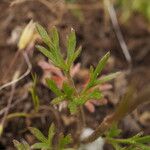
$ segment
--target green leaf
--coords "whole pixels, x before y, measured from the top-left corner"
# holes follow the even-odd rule
[[[18,142],[17,140],[13,140],[14,145],[17,149],[18,150],[23,150],[24,147],[22,143]]]
[[[65,69],[66,65],[65,67],[65,61],[63,59],[62,55],[60,51],[59,44],[59,35],[57,30],[56,27],[53,27],[51,31],[51,37],[52,43],[54,48],[52,49],[51,50],[51,51],[53,54],[55,58],[60,65],[62,69]]]
[[[92,66],[90,66],[90,79],[93,79],[94,71],[94,67]]]
[[[140,143],[150,143],[150,135],[146,136],[140,137],[134,140],[137,142]]]
[[[102,84],[111,80],[117,77],[120,73],[121,72],[115,72],[117,73],[112,73],[101,78],[95,82],[96,86],[98,84]]]
[[[123,149],[119,144],[115,143],[111,143],[115,149],[116,150],[123,150]]]
[[[110,55],[110,52],[107,52],[105,56],[100,60],[95,70],[94,71],[94,79],[96,79],[101,72],[105,66]]]
[[[87,100],[87,96],[83,96],[83,94],[81,97],[77,97],[73,98],[72,103],[73,103],[77,106],[76,107],[80,105],[83,105]]]
[[[82,47],[79,47],[75,52],[71,61],[73,63],[77,58],[80,54],[82,50]]]
[[[24,143],[20,143],[19,141],[15,140],[13,140],[14,146],[15,146],[17,150],[30,150],[30,147],[28,143],[24,141]]]
[[[37,30],[45,44],[49,46],[50,47],[52,46],[50,44],[52,43],[50,38],[46,30],[39,24],[37,24],[36,27]]]
[[[56,105],[57,104],[58,104],[63,101],[64,101],[65,97],[66,99],[66,94],[65,94],[63,95],[62,95],[53,99],[51,102],[51,103]]]
[[[79,52],[81,51],[77,50],[79,51],[75,54],[73,53],[75,53],[76,43],[76,37],[75,32],[72,28],[71,32],[68,37],[67,44],[67,60],[68,68],[70,68],[73,62],[76,58]]]
[[[48,50],[45,48],[41,46],[37,46],[37,49],[52,61],[54,64],[55,65],[60,68],[66,70],[67,67],[66,66],[65,61],[64,61],[62,56],[60,52],[59,45],[59,38],[57,30],[55,27],[52,29],[51,34],[52,35],[51,40],[47,32],[46,31],[41,25],[37,24],[37,30],[42,38],[44,42],[49,48],[49,50]]]
[[[63,84],[63,88],[62,88],[67,97],[70,98],[73,93],[74,93],[74,89],[70,86],[69,87],[68,83],[64,82]]]
[[[57,65],[57,63],[55,59],[55,58],[51,52],[44,47],[39,45],[36,45],[36,48],[43,54],[48,58],[56,65]]]
[[[56,28],[57,27],[53,27],[51,31],[51,38],[52,42],[56,49],[57,50],[59,50],[59,37],[58,32]]]
[[[48,140],[47,139],[39,129],[33,127],[29,127],[30,132],[40,141],[44,143],[48,143]]]
[[[36,90],[32,88],[31,90],[30,88],[30,93],[31,93],[34,106],[35,111],[38,112],[39,108],[39,98],[36,93],[35,91]]]
[[[118,129],[117,124],[113,124],[111,128],[106,132],[106,136],[111,138],[116,137],[120,135],[121,131],[122,130]]]
[[[68,107],[70,111],[71,114],[73,114],[77,112],[77,107],[76,103],[71,101],[70,103],[69,101]]]
[[[49,146],[48,144],[44,143],[36,143],[32,145],[31,148],[32,149],[41,149],[52,150]]]
[[[60,89],[59,89],[54,81],[55,80],[47,79],[46,78],[46,82],[50,90],[52,90],[52,92],[53,92],[58,96],[62,96],[63,94]]]
[[[31,89],[30,90],[30,91],[32,98],[34,106],[35,111],[38,112],[39,106],[39,98],[37,94],[36,88],[37,80],[37,75],[35,74],[36,75],[32,75],[33,81],[33,85]]]
[[[150,146],[144,145],[144,144],[139,144],[138,143],[135,145],[136,149],[135,150],[150,150]],[[138,148],[138,149],[137,149]],[[140,148],[140,149],[139,149]]]
[[[97,89],[96,89],[93,91],[89,94],[88,94],[87,98],[89,99],[87,100],[93,99],[98,100],[102,98],[103,96],[103,94]]]
[[[77,106],[85,104],[87,101],[93,99],[98,100],[102,98],[103,96],[101,92],[97,89],[95,89],[95,90],[89,93],[87,93],[87,92],[83,94],[79,97],[72,98],[74,99],[70,102],[73,104],[70,104],[74,106],[72,106],[75,110],[77,108],[74,108],[75,106],[78,107]]]
[[[68,37],[67,44],[67,58],[70,59],[74,53],[76,46],[76,37],[75,32],[72,28],[71,32]]]
[[[58,147],[59,150],[64,150],[65,146],[71,143],[72,141],[71,135],[68,135],[64,137],[63,135],[62,135],[59,140]]]
[[[50,128],[49,126],[48,137],[49,146],[52,147],[52,141],[55,134],[55,128],[54,124],[51,124]]]
[[[96,78],[97,80],[97,76],[98,77],[105,66],[108,59],[110,55],[110,52],[106,53],[106,54],[99,62],[95,70],[94,70],[92,66],[90,69],[90,81],[87,86],[86,89],[86,90],[94,86],[95,86],[95,85],[97,81]]]

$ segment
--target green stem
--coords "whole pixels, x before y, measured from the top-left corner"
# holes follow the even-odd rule
[[[110,143],[114,143],[123,144],[135,144],[137,142],[134,142],[131,138],[127,139],[119,139],[111,138],[107,138],[109,139],[105,139]]]
[[[78,118],[80,119],[81,117],[81,121],[79,123],[79,128],[86,126],[85,125],[85,118],[84,111],[82,106],[80,106],[79,109]],[[76,88],[73,80],[70,74],[70,72],[68,72],[67,71],[66,76],[68,80],[69,85],[73,87],[75,92],[75,96],[77,97],[81,96],[80,95]]]

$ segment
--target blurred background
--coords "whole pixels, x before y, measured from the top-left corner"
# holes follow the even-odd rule
[[[27,66],[22,55],[18,54],[18,41],[21,33],[27,24],[31,21],[39,23],[45,27],[49,31],[54,26],[56,26],[60,34],[60,43],[63,54],[65,50],[66,37],[72,27],[75,29],[77,37],[77,44],[78,46],[82,45],[83,50],[80,56],[75,63],[81,63],[81,68],[76,78],[77,85],[80,86],[87,74],[90,65],[96,66],[99,60],[107,51],[111,51],[111,56],[108,62],[107,66],[103,72],[105,74],[117,71],[122,71],[122,74],[111,83],[112,88],[104,93],[107,100],[107,104],[96,105],[92,105],[85,107],[86,120],[88,127],[95,128],[104,117],[107,114],[113,110],[120,100],[128,87],[132,84],[135,88],[135,93],[138,93],[149,86],[150,80],[150,0],[66,0],[0,0],[0,86],[1,86],[11,81],[16,70],[19,70],[21,75],[29,69],[29,74],[17,83],[12,98],[11,106],[9,109],[9,113],[21,112],[30,113],[33,109],[32,99],[29,91],[32,81],[31,72],[37,74],[39,81],[37,86],[41,104],[45,109],[41,109],[40,116],[33,118],[17,118],[10,119],[4,121],[4,116],[8,101],[12,92],[12,88],[10,87],[3,88],[0,92],[0,113],[1,121],[5,122],[3,134],[0,138],[0,149],[14,149],[12,141],[14,139],[24,139],[31,142],[35,140],[27,130],[27,126],[35,126],[45,131],[45,134],[50,123],[54,118],[51,112],[44,107],[45,105],[49,104],[52,94],[43,83],[42,78],[46,74],[45,67],[47,59],[36,50],[35,44],[42,41],[36,36],[31,39],[25,50],[30,53],[29,58],[30,64]],[[122,137],[127,137],[135,134],[141,131],[146,135],[150,134],[150,103],[142,105],[131,114],[126,117],[120,122],[120,126],[123,130]],[[64,112],[60,114],[61,118],[62,127],[66,134],[68,132],[74,133],[74,125],[75,119],[67,116],[64,110]],[[105,147],[106,150],[111,150],[111,146],[107,145]],[[92,122],[96,119],[95,123]],[[32,70],[30,67],[32,64]]]

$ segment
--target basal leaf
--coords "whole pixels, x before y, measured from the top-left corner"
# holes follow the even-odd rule
[[[16,140],[13,140],[14,146],[15,146],[17,150],[30,150],[30,148],[29,144],[25,142],[26,143],[22,143]]]
[[[52,141],[55,134],[55,128],[54,124],[51,124],[49,128],[48,135],[48,139],[49,145],[51,148],[52,144]]]
[[[64,150],[65,146],[71,143],[72,141],[71,135],[68,135],[64,137],[63,135],[62,135],[59,140],[58,146],[59,148],[59,150]]]
[[[40,141],[44,143],[48,143],[48,140],[47,139],[39,129],[33,127],[29,127],[30,132]]]
[[[52,150],[52,149],[48,144],[44,143],[36,143],[32,145],[31,148],[32,149],[42,149],[45,150],[43,149],[48,150]]]
[[[106,132],[106,136],[111,138],[116,137],[120,135],[121,131],[122,130],[118,129],[117,124],[113,124],[111,128]]]

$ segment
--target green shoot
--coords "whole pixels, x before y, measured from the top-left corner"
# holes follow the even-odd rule
[[[53,80],[49,79],[46,80],[49,88],[52,92],[56,94],[57,97],[53,100],[52,99],[52,104],[57,104],[62,101],[67,100],[68,102],[68,107],[71,113],[76,113],[80,106],[84,105],[88,100],[93,98],[98,100],[102,98],[103,97],[102,92],[97,89],[96,89],[89,94],[88,94],[90,89],[94,87],[99,84],[106,82],[114,78],[119,74],[117,73],[111,74],[100,79],[98,79],[98,78],[105,66],[110,55],[109,51],[99,62],[94,71],[93,67],[92,66],[90,73],[90,80],[86,88],[79,92],[78,92],[76,88],[73,80],[70,74],[71,67],[72,67],[75,60],[79,55],[81,51],[81,47],[79,47],[76,51],[76,38],[75,31],[71,28],[71,32],[68,37],[67,42],[67,47],[66,45],[67,50],[67,54],[66,59],[62,57],[61,51],[59,45],[59,36],[57,31],[55,27],[51,30],[51,36],[49,37],[47,32],[46,31],[41,25],[37,25],[37,30],[41,37],[43,41],[47,46],[47,48],[38,45],[37,48],[40,52],[42,52],[45,56],[49,58],[52,63],[57,67],[63,71],[66,76],[68,80],[63,85],[62,90],[58,88],[56,84]]]
[[[47,150],[52,150],[54,149],[53,140],[55,133],[55,127],[53,123],[49,128],[48,135],[48,137],[45,137],[41,131],[36,128],[30,127],[29,129],[31,132],[40,142],[36,143],[31,146],[32,149],[43,149],[43,148]],[[71,137],[69,135],[65,137],[62,135],[58,142],[57,150],[65,150],[66,145],[67,145],[72,142]]]
[[[142,136],[142,133],[140,133],[132,137],[124,139],[116,138],[116,137],[120,135],[121,131],[122,130],[118,129],[116,125],[112,126],[106,133],[106,141],[112,144],[115,149],[118,150],[135,150],[133,149],[138,150],[150,150],[149,146],[145,145],[148,144],[150,143],[150,138],[149,134],[148,136]]]
[[[45,44],[45,47],[38,45],[37,49],[43,54],[57,67],[63,72],[64,78],[61,88],[57,86],[57,84],[54,80],[50,79],[46,79],[47,87],[57,96],[50,102],[54,105],[56,105],[63,101],[67,101],[67,106],[70,111],[70,113],[80,117],[83,116],[78,112],[81,112],[81,109],[87,101],[92,99],[97,100],[101,100],[103,97],[103,93],[98,87],[99,85],[109,81],[117,77],[120,72],[110,74],[99,78],[102,72],[105,67],[110,56],[110,52],[106,53],[105,57],[102,57],[98,64],[95,68],[91,67],[89,81],[83,89],[77,89],[75,83],[71,74],[71,70],[75,60],[79,55],[81,51],[81,47],[77,48],[76,43],[76,37],[75,32],[72,28],[67,40],[66,51],[66,58],[62,56],[61,50],[59,44],[59,35],[57,30],[55,27],[51,29],[50,36],[41,25],[37,24],[36,28],[42,39]],[[115,111],[109,115],[105,117],[101,124],[97,128],[91,135],[84,139],[80,141],[83,145],[94,141],[100,136],[104,136],[103,138],[109,143],[117,150],[150,150],[149,146],[146,145],[150,143],[150,136],[142,136],[142,134],[138,134],[132,137],[124,139],[119,138],[121,130],[117,128],[117,123],[126,115],[132,111],[140,104],[141,104],[141,100],[145,102],[149,100],[149,94],[150,88],[148,88],[138,97],[134,98],[133,95],[134,91],[130,89],[125,95],[123,99],[117,107]],[[14,144],[17,149],[20,150],[38,149],[51,150],[55,149],[60,150],[72,150],[74,149],[66,148],[68,144],[72,143],[72,139],[70,135],[64,136],[62,133],[59,137],[58,142],[54,144],[54,137],[56,133],[56,129],[53,123],[49,128],[47,137],[39,129],[31,127],[29,129],[30,131],[35,137],[39,142],[35,143],[30,147],[28,143],[25,142],[21,143],[15,140],[14,139]],[[33,85],[30,91],[32,96],[35,110],[37,113],[39,109],[39,99],[37,95],[36,87],[37,81],[37,76],[33,76]],[[27,117],[29,114],[17,113],[11,115],[10,118],[17,116]],[[133,101],[130,100],[133,99]]]
[[[32,98],[34,106],[35,111],[38,112],[39,108],[39,98],[37,94],[36,88],[37,82],[37,75],[32,75],[33,80],[33,84],[31,89],[30,90],[30,91]]]

